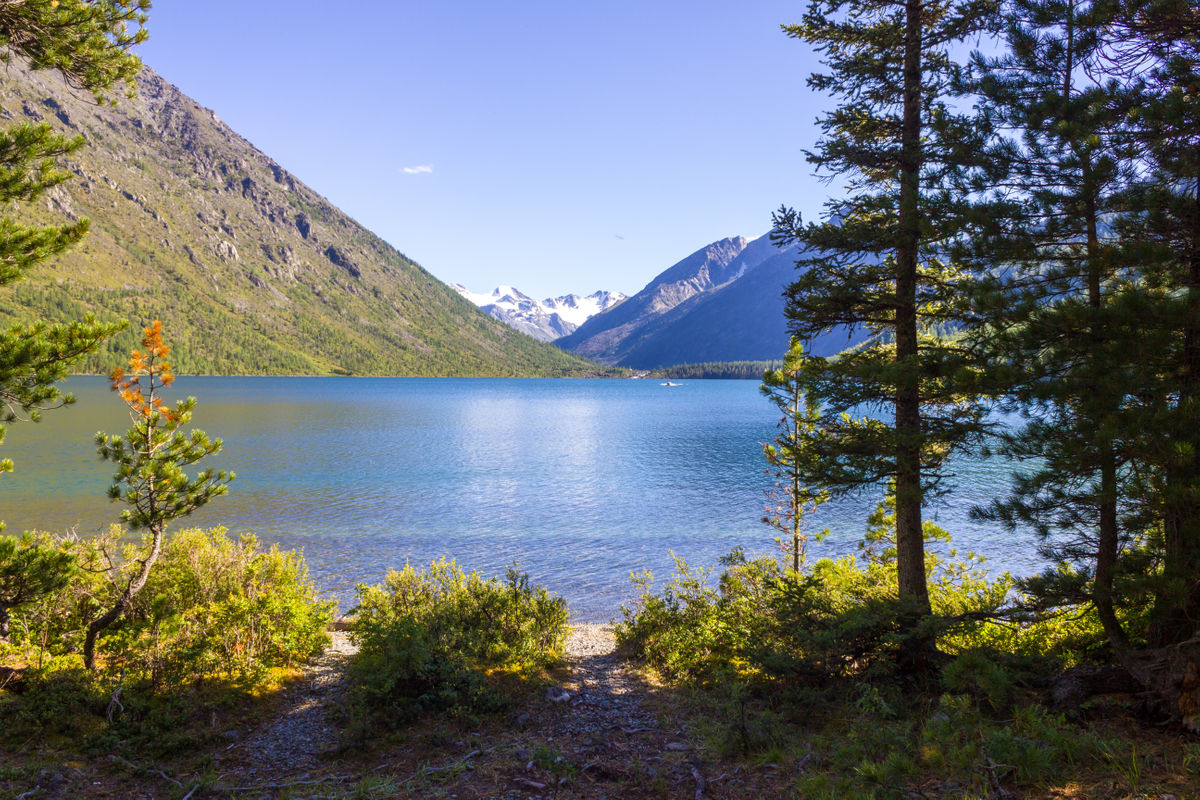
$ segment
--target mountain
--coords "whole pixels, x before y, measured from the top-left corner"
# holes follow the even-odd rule
[[[461,284],[451,284],[451,288],[485,312],[515,329],[542,341],[549,342],[571,333],[589,318],[625,300],[626,296],[620,292],[598,291],[585,297],[570,294],[538,301],[509,286],[500,286],[488,294],[473,293]]]
[[[686,300],[731,280],[738,274],[739,267],[733,265],[747,246],[747,240],[739,236],[715,242],[695,252],[660,274],[639,292],[609,311],[591,318],[572,333],[556,342],[559,346],[605,364],[621,364],[630,347],[636,344],[648,324]]]
[[[682,364],[723,361],[746,361],[780,359],[787,348],[788,338],[782,291],[795,277],[796,249],[780,250],[765,236],[749,241],[741,237],[723,239],[697,251],[656,277],[644,289],[616,308],[592,318],[572,334],[555,343],[606,364],[645,369]],[[861,340],[862,336],[834,330],[809,345],[816,355],[832,355]]]
[[[118,366],[140,335],[140,326],[161,317],[179,372],[233,374],[521,375],[587,374],[595,365],[519,333],[488,316],[381,239],[361,226],[148,67],[140,76],[137,97],[104,107],[67,87],[53,72],[27,72],[14,63],[6,66],[0,112],[4,125],[20,121],[47,122],[66,135],[82,134],[88,143],[63,163],[76,177],[16,211],[23,219],[47,222],[90,217],[92,231],[79,245],[0,292],[0,322],[77,319],[86,313],[130,319],[130,328],[84,366],[95,372]]]

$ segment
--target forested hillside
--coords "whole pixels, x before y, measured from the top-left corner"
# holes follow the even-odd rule
[[[15,63],[6,68],[0,110],[4,123],[47,122],[65,136],[82,135],[88,144],[62,161],[76,177],[50,190],[34,210],[20,209],[21,219],[52,224],[89,217],[92,230],[81,243],[32,271],[25,280],[0,290],[0,321],[74,320],[91,311],[102,319],[128,318],[131,327],[82,363],[83,370],[107,371],[132,347],[143,325],[156,318],[169,322],[180,372],[228,374],[549,375],[585,374],[592,364],[520,334],[485,315],[408,258],[351,219],[149,68],[141,72],[136,99],[122,98],[116,106],[96,105],[89,94],[70,89],[51,71],[28,72]]]

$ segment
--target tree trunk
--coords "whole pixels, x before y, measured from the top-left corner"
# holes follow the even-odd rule
[[[917,266],[920,237],[919,178],[921,158],[922,21],[920,0],[907,0],[904,39],[903,81],[904,85],[900,175],[900,200],[898,225],[895,326],[896,358],[899,365],[896,393],[896,489],[898,589],[901,599],[910,601],[918,611],[926,615],[930,609],[925,573],[921,475],[922,426],[920,402],[917,309]]]
[[[800,496],[802,480],[800,469],[798,452],[794,452],[792,456],[791,473],[792,483],[791,492],[791,501],[793,545],[793,571],[799,574],[801,566],[801,530],[803,509],[801,505]],[[792,374],[793,390],[792,424],[791,433],[793,446],[798,449],[802,434],[800,419],[801,393],[798,387],[799,370]]]
[[[1197,177],[1190,211],[1192,215],[1189,226],[1190,252],[1184,255],[1186,273],[1184,277],[1185,321],[1182,334],[1182,348],[1175,413],[1177,422],[1167,456],[1168,464],[1165,474],[1166,507],[1164,516],[1165,542],[1164,571],[1165,585],[1159,596],[1155,643],[1164,646],[1190,639],[1200,628],[1200,429],[1196,421],[1200,413],[1200,177]]]
[[[98,635],[115,622],[128,610],[134,597],[144,586],[161,550],[163,531],[161,527],[152,528],[152,540],[150,552],[142,562],[137,574],[129,582],[115,605],[107,612],[90,623],[86,633],[84,647],[84,665],[90,671],[95,669],[95,648]]]
[[[1091,154],[1081,153],[1086,234],[1086,264],[1088,305],[1093,315],[1090,334],[1091,345],[1090,362],[1085,367],[1091,375],[1088,397],[1084,399],[1084,408],[1091,407],[1087,414],[1098,429],[1097,451],[1100,485],[1098,504],[1099,537],[1096,553],[1092,598],[1105,633],[1116,651],[1122,655],[1128,648],[1128,639],[1115,613],[1113,601],[1114,579],[1119,552],[1117,461],[1114,442],[1108,434],[1110,417],[1116,412],[1116,403],[1098,383],[1106,352],[1104,328],[1098,317],[1103,305],[1101,256],[1098,235],[1098,215],[1097,198],[1099,193],[1091,163]]]

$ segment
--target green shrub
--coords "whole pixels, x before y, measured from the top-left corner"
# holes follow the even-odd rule
[[[990,711],[1001,712],[1009,708],[1013,699],[1014,689],[1012,678],[1006,669],[987,654],[981,651],[970,651],[958,657],[943,669],[942,678],[947,690],[954,693],[967,694],[986,706]]]
[[[124,676],[131,682],[144,679],[154,686],[206,679],[229,679],[246,686],[263,681],[272,669],[290,667],[321,650],[329,639],[325,631],[335,604],[319,600],[302,555],[274,548],[263,550],[253,535],[231,539],[224,528],[179,530],[167,540],[157,567],[127,613],[105,633],[103,673]],[[14,615],[14,642],[26,649],[26,660],[35,663],[79,652],[84,629],[97,610],[111,604],[137,549],[124,547],[125,559],[113,558],[123,531],[115,528],[94,540],[64,539],[60,545],[81,564],[72,581],[60,592]]]
[[[100,677],[84,669],[76,658],[64,662],[52,661],[41,668],[30,669],[16,687],[17,692],[0,692],[0,738],[10,742],[20,742],[29,738],[76,734],[89,726],[95,727],[103,723],[107,700]]]
[[[622,606],[623,620],[615,626],[615,636],[618,649],[627,656],[637,659],[650,666],[665,680],[678,683],[703,683],[732,668],[738,648],[736,642],[729,639],[719,608],[720,594],[706,584],[710,571],[693,572],[682,558],[675,557],[677,572],[658,594],[652,593],[653,575],[648,571],[634,576],[633,581],[640,598],[634,607]]]
[[[869,517],[859,555],[815,561],[799,572],[783,569],[773,557],[748,560],[739,550],[721,560],[725,570],[715,582],[711,570],[695,570],[677,558],[675,575],[656,593],[649,572],[634,578],[639,598],[624,609],[616,631],[618,645],[627,656],[640,661],[671,683],[701,685],[744,679],[761,683],[782,680],[820,686],[846,678],[891,679],[897,675],[907,636],[933,642],[944,655],[969,658],[946,676],[961,691],[968,691],[998,710],[1012,700],[1011,678],[997,669],[975,670],[976,686],[957,686],[968,678],[970,658],[981,664],[1002,654],[1007,666],[1049,671],[1081,660],[1104,637],[1094,612],[1087,608],[1056,608],[1050,613],[1032,613],[1033,605],[1007,573],[989,578],[982,558],[972,554],[926,552],[926,569],[932,613],[915,631],[910,624],[918,611],[906,607],[896,596],[895,501],[890,495]],[[945,545],[949,533],[926,520],[925,540]]]
[[[645,574],[634,578],[640,596],[635,604],[622,608],[623,618],[616,628],[617,643],[625,654],[644,663],[669,682],[699,685],[741,677],[766,680],[788,678],[820,683],[848,677],[883,678],[894,675],[905,637],[912,635],[905,621],[910,612],[896,596],[894,550],[866,548],[865,558],[818,559],[805,573],[782,569],[773,557],[748,560],[738,551],[722,559],[726,568],[715,588],[710,586],[710,570],[694,571],[679,558],[676,573],[658,593],[652,592],[652,576]],[[1004,602],[1010,584],[1005,577],[989,584],[974,566],[978,560],[941,559],[931,553],[927,560],[934,617],[916,634],[951,644],[954,651],[965,650],[970,642],[981,637],[985,623],[974,618],[978,612],[992,611]]]
[[[13,641],[7,659],[23,668],[12,686],[0,692],[0,739],[17,740],[67,734],[106,748],[129,744],[156,754],[193,749],[203,736],[214,736],[208,722],[244,707],[253,690],[276,682],[275,670],[291,667],[324,647],[334,603],[319,601],[302,556],[273,547],[264,551],[252,535],[232,540],[223,528],[181,530],[168,539],[152,576],[127,613],[105,633],[104,659],[96,673],[83,669],[80,653],[84,629],[97,610],[110,605],[131,565],[111,555],[120,550],[121,528],[115,528],[94,539],[38,537],[70,554],[80,566],[63,590],[21,607],[13,617]]]
[[[156,681],[227,677],[248,685],[261,681],[270,669],[292,667],[322,650],[329,641],[326,631],[335,603],[319,600],[302,555],[273,546],[263,551],[253,534],[231,540],[223,526],[209,530],[189,529],[178,531],[168,540],[158,565],[111,644],[113,662]]]
[[[452,561],[441,560],[421,571],[407,565],[402,571],[390,571],[381,586],[357,586],[359,603],[353,614],[351,636],[360,648],[351,667],[357,717],[361,723],[371,719],[390,725],[400,725],[424,713],[451,710],[487,711],[498,706],[499,696],[490,689],[486,678],[491,671],[531,675],[560,660],[564,649],[568,616],[565,601],[529,584],[528,577],[510,568],[505,581],[484,579],[478,572],[466,574]]]

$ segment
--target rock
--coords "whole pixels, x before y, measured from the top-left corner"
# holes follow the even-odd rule
[[[216,246],[216,253],[223,261],[239,261],[240,257],[236,247],[233,243],[221,239]]]
[[[515,723],[518,728],[524,728],[531,722],[531,715],[528,713],[522,713],[516,717]]]
[[[682,752],[691,750],[690,746],[684,743],[678,742],[670,742],[665,745],[665,749],[669,751]]]
[[[66,784],[66,777],[62,772],[43,767],[37,774],[35,781],[36,785],[40,787],[43,792],[35,796],[44,797],[59,797]]]
[[[222,738],[233,741],[239,739],[241,736],[240,732],[236,730],[226,730],[221,733]]]
[[[361,272],[357,267],[345,253],[334,246],[330,245],[325,249],[324,254],[332,264],[345,270],[352,276],[356,278],[361,277]]]
[[[565,703],[572,697],[570,692],[561,687],[552,687],[546,691],[546,699],[554,703]]]

